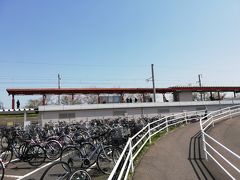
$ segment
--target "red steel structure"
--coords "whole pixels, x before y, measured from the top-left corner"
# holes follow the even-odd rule
[[[123,97],[124,94],[140,94],[153,93],[153,89],[151,88],[60,88],[62,89],[54,88],[41,88],[27,89],[19,88],[17,89],[7,89],[8,94],[13,96],[12,97],[12,109],[14,109],[15,105],[15,95],[42,95],[43,97],[43,105],[45,105],[46,94],[47,95],[60,95],[65,94],[72,95],[72,99],[73,98],[75,94],[98,94],[96,95],[105,94],[119,94]],[[160,93],[165,94],[165,93],[184,92],[211,92],[209,93],[216,92],[234,92],[234,96],[236,96],[236,93],[240,92],[240,87],[236,87],[224,86],[221,87],[215,86],[213,87],[178,87],[160,88],[156,88],[156,93]]]

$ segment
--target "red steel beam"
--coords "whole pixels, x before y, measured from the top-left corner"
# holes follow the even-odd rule
[[[37,89],[7,89],[8,94],[11,95],[44,95],[42,94],[48,95],[52,94],[53,95],[68,94],[72,95],[73,94],[124,94],[128,93],[131,94],[135,94],[152,93],[152,88],[60,88],[62,89],[54,88],[39,88]],[[156,92],[159,93],[163,93],[182,92],[233,92],[240,92],[240,87],[171,87],[169,88],[156,88]]]

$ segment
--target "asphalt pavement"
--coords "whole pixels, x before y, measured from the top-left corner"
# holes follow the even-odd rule
[[[136,180],[174,180],[179,179],[184,180],[205,179],[209,180],[213,179],[222,180],[226,180],[230,179],[213,160],[209,158],[206,161],[203,151],[202,147],[202,143],[199,122],[193,124],[189,124],[185,126],[180,127],[162,137],[153,145],[149,149],[142,159],[137,167],[136,167],[133,179]],[[234,118],[215,124],[215,127],[211,128],[208,132],[210,135],[231,149],[238,154],[240,154],[240,139],[238,138],[240,134],[240,118]],[[214,143],[209,141],[210,144],[217,149],[225,156],[235,163],[240,168],[237,158],[229,157],[228,153],[224,152],[220,150],[221,148]],[[240,179],[240,173],[233,172],[236,178],[236,179]],[[228,168],[225,162],[226,168]],[[217,159],[221,162],[223,161]]]

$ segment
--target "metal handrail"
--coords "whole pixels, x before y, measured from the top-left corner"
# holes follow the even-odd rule
[[[200,115],[205,117],[200,118],[200,126],[202,133],[204,150],[206,159],[208,155],[210,157],[233,179],[235,178],[212,156],[210,152],[208,152],[206,146],[214,148],[207,143],[205,136],[211,139],[229,152],[229,153],[234,154],[239,157],[236,153],[232,152],[231,150],[220,143],[210,136],[205,132],[210,125],[214,125],[215,122],[229,116],[232,116],[234,114],[240,113],[240,105],[229,107],[216,111],[210,113],[206,115],[205,110],[199,111],[193,111],[180,113],[171,115],[157,120],[153,122],[149,123],[131,138],[130,137],[128,141],[123,150],[108,179],[108,180],[112,180],[112,179],[116,174],[118,169],[120,169],[120,172],[117,177],[118,180],[122,179],[122,176],[126,180],[131,169],[132,174],[134,171],[134,167],[133,162],[134,160],[148,141],[151,143],[151,138],[156,134],[167,129],[170,127],[180,123],[191,121],[193,118],[188,119],[187,116],[194,115]],[[139,136],[141,134],[143,135],[137,140],[135,144],[133,144],[133,140]],[[155,131],[153,130],[165,124],[165,126],[159,130]],[[122,167],[119,168],[121,161],[125,160]],[[227,160],[226,162],[230,163],[225,157],[221,155],[220,157]],[[145,140],[139,148],[138,146],[145,138]],[[174,123],[170,124],[168,123],[172,121],[178,121]],[[133,150],[135,150],[135,154],[133,156]],[[157,123],[164,120],[165,122]],[[219,151],[217,154],[220,155]],[[238,168],[233,168],[236,170]],[[238,112],[234,112],[237,110]],[[217,119],[213,119],[217,117]],[[146,131],[147,129],[148,127],[148,131]],[[129,149],[128,153],[127,149]],[[217,151],[216,149],[213,151]]]
[[[224,171],[225,172],[229,175],[230,178],[235,179],[225,168],[220,164],[222,163],[219,163],[208,151],[206,152],[217,164],[218,166],[219,164],[220,168],[222,168]]]
[[[225,169],[223,164],[222,164],[214,158],[212,154],[208,151],[207,147],[208,147],[213,150],[213,152],[220,157],[236,171],[240,174],[240,170],[229,160],[225,157],[216,149],[212,146],[206,141],[206,137],[218,145],[228,153],[232,155],[239,160],[240,158],[240,156],[228,148],[212,137],[206,132],[211,125],[214,127],[214,123],[220,120],[227,118],[232,118],[234,114],[235,115],[240,113],[240,105],[238,105],[229,107],[216,111],[215,111],[200,119],[200,126],[202,137],[204,153],[205,153],[205,159],[208,160],[208,156],[215,161],[215,162],[231,179],[235,179],[235,178],[226,168]]]
[[[220,153],[209,144],[205,141],[204,141],[208,147],[209,147],[217,154],[226,162],[239,173],[240,173],[240,170],[228,160]]]
[[[240,159],[240,156],[235,153],[231,150],[216,140],[212,137],[206,133],[204,133],[205,135],[219,145],[229,152],[233,155],[239,159]]]
[[[148,126],[146,126],[144,127],[131,138],[134,139],[136,137],[145,130]]]
[[[115,172],[117,169],[121,161],[121,160],[123,157],[125,153],[128,148],[130,143],[130,138],[127,142],[127,143],[124,148],[120,156],[113,169],[112,172]],[[113,178],[114,174],[111,173],[108,179],[110,178],[111,180]]]
[[[128,139],[128,141],[124,148],[111,173],[108,178],[108,180],[112,180],[114,176],[114,179],[118,169],[120,169],[120,172],[116,178],[117,179],[119,180],[123,178],[125,180],[127,179],[130,169],[131,169],[132,174],[134,171],[134,167],[133,162],[134,160],[148,141],[151,143],[151,138],[156,134],[167,129],[168,132],[168,128],[177,124],[190,121],[195,118],[189,118],[188,120],[187,116],[194,115],[198,115],[202,116],[205,114],[205,110],[200,110],[202,111],[192,111],[175,114],[165,117],[149,123],[144,127],[137,133],[132,137]],[[135,144],[132,143],[136,141],[133,141],[141,134],[141,138],[137,140]],[[155,129],[165,124],[165,126],[158,130]],[[175,123],[170,124],[168,123],[172,121],[178,121]],[[144,140],[140,147],[137,146]],[[163,121],[164,120],[165,121],[158,124],[157,122]],[[124,159],[125,162],[121,164],[121,163]],[[174,118],[170,120],[167,119],[170,118]],[[128,153],[127,149],[129,149]],[[118,166],[123,165],[120,167]]]
[[[165,121],[161,123],[151,129],[152,130],[153,130],[167,123]]]
[[[240,106],[240,105],[236,105],[228,107],[215,111],[211,112],[207,115],[204,117],[202,118],[210,118],[210,116],[220,115],[223,111],[233,109],[236,107],[239,108]],[[201,124],[203,125],[207,122],[206,121]]]

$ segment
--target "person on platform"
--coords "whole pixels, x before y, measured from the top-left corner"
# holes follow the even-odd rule
[[[136,99],[135,97],[135,103],[139,102],[138,101],[137,97]]]
[[[17,105],[17,109],[21,108],[20,107],[20,101],[18,99],[16,103]]]

